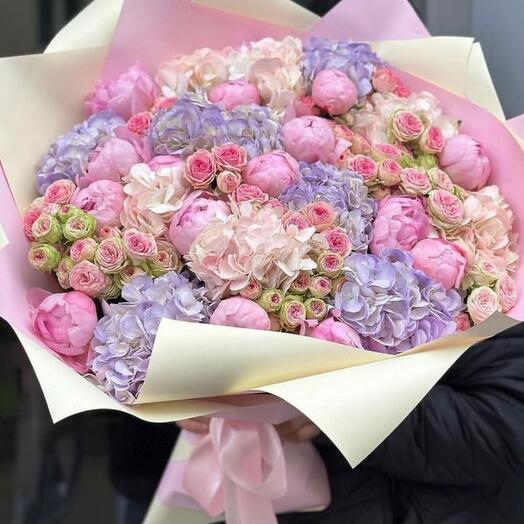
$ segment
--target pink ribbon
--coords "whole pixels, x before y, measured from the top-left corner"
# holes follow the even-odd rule
[[[188,462],[182,481],[188,495],[194,499],[203,510],[214,517],[225,512],[227,524],[277,524],[272,500],[282,498],[287,491],[286,464],[281,441],[273,425],[269,424],[216,418],[211,418],[209,434],[203,437],[196,445]]]

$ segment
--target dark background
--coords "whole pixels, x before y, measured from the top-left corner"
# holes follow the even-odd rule
[[[115,520],[114,510],[115,494],[109,478],[105,423],[110,415],[101,413],[81,415],[53,427],[35,378],[26,357],[9,328],[0,319],[0,353],[3,357],[0,366],[0,524],[113,524]],[[524,49],[521,34],[524,23],[524,1],[520,0],[412,0],[413,4],[433,35],[453,35],[474,36],[482,45],[507,117],[524,113],[523,87],[524,79]],[[84,0],[0,0],[0,57],[40,52],[59,29],[89,2]],[[298,3],[322,14],[338,2],[331,0],[304,0]]]

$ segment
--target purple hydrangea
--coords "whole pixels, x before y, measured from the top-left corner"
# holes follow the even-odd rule
[[[130,404],[134,402],[140,388],[144,381],[159,325],[162,318],[185,321],[199,322],[206,319],[203,297],[204,288],[195,287],[185,276],[170,271],[166,275],[153,279],[148,276],[138,276],[122,288],[122,297],[126,302],[115,304],[106,304],[104,308],[105,316],[98,322],[92,345],[93,355],[90,366],[96,377],[97,382],[102,389],[120,402]]]
[[[43,195],[48,186],[53,182],[60,179],[69,179],[74,182],[80,177],[85,175],[90,154],[96,147],[113,134],[113,130],[118,126],[126,124],[124,120],[119,116],[111,111],[103,111],[93,115],[62,136],[52,145],[39,166],[37,176],[37,190]]]
[[[233,142],[244,147],[247,151],[250,159],[275,149],[281,149],[280,124],[274,120],[268,108],[255,105],[238,107],[229,112],[217,105],[197,100],[186,96],[181,99],[170,108],[157,114],[152,124],[149,138],[155,155],[172,154],[187,156],[199,149],[210,149],[216,145],[221,145],[227,142]]]
[[[363,181],[362,177],[356,173],[348,170],[340,170],[331,165],[320,163],[308,164],[300,162],[301,177],[298,183],[289,187],[280,195],[279,200],[285,205],[294,210],[300,210],[308,204],[317,200],[322,200],[330,203],[339,214],[340,226],[346,230],[355,250],[365,252],[371,239],[373,220],[376,213],[376,201],[368,196],[368,190]]]
[[[340,312],[341,318],[361,335],[365,347],[372,350],[396,354],[427,342],[453,333],[456,328],[454,319],[463,306],[462,298],[456,290],[446,290],[423,273],[413,268],[411,256],[407,253],[397,249],[384,249],[379,256],[364,254],[352,254],[346,260],[346,282],[335,296],[334,306]]]
[[[305,78],[310,84],[319,72],[326,69],[336,69],[345,72],[356,86],[359,96],[365,96],[372,90],[371,80],[375,67],[382,63],[380,59],[372,50],[368,44],[345,41],[335,41],[312,37],[304,42],[303,50],[304,54],[303,69]]]

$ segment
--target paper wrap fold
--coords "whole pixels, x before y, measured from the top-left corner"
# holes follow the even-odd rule
[[[303,20],[289,31],[280,24],[267,24],[268,12],[252,21],[250,12],[243,18],[185,0],[127,0],[108,56],[107,42],[117,10],[116,3],[98,0],[91,8],[94,14],[105,5],[108,18],[94,34],[90,29],[93,23],[88,11],[77,20],[74,32],[65,30],[47,54],[0,60],[0,156],[6,176],[0,175],[0,265],[4,268],[0,290],[0,313],[15,329],[37,373],[54,421],[86,410],[109,409],[124,411],[142,419],[161,422],[217,412],[232,404],[245,403],[245,398],[228,397],[248,391],[266,392],[282,398],[312,419],[335,443],[353,466],[361,462],[403,419],[468,347],[514,325],[517,321],[499,314],[469,332],[433,342],[399,356],[378,354],[305,337],[163,320],[151,359],[150,370],[136,406],[120,406],[51,355],[31,334],[24,301],[25,291],[36,284],[46,287],[46,278],[30,270],[26,262],[26,244],[17,213],[24,210],[34,196],[35,167],[51,142],[82,118],[82,100],[101,73],[121,70],[137,60],[153,66],[152,48],[143,45],[143,39],[155,36],[148,32],[138,39],[134,33],[158,8],[166,19],[171,35],[161,53],[173,54],[197,47],[240,43],[241,39],[283,35],[308,30],[313,19],[302,13]],[[415,89],[432,91],[441,99],[445,112],[463,119],[465,129],[482,141],[495,167],[492,181],[498,184],[515,211],[517,231],[524,231],[524,212],[518,198],[524,189],[518,166],[524,165],[524,153],[507,128],[479,47],[471,39],[428,38],[417,40],[377,42],[372,45],[385,59],[404,70],[405,81]],[[524,278],[519,271],[520,302],[511,315],[521,319],[524,305]],[[420,36],[421,29],[409,14],[408,36]],[[325,21],[313,29],[316,35],[330,36],[330,26]],[[371,17],[384,2],[374,0],[362,15]],[[351,22],[337,29],[336,37],[351,37]],[[255,7],[259,2],[228,2],[230,8]],[[291,16],[275,7],[272,16],[283,21]],[[406,28],[398,27],[399,33],[381,32],[391,38],[406,36]],[[457,96],[470,96],[488,111]],[[81,47],[85,41],[103,46],[90,49]],[[213,24],[214,28],[202,25],[204,20]],[[427,80],[438,82],[442,87],[429,84]],[[342,2],[339,10],[352,3]],[[280,5],[292,9],[287,1]],[[65,52],[65,46],[76,48]]]

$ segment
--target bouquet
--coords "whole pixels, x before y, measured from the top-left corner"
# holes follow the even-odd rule
[[[103,77],[85,99],[86,117],[54,141],[33,172],[37,195],[23,212],[21,230],[28,240],[25,263],[45,277],[46,285],[29,290],[27,311],[33,334],[44,348],[95,387],[115,400],[126,410],[141,409],[144,404],[177,401],[167,419],[221,411],[220,421],[239,418],[221,410],[230,405],[244,405],[245,400],[204,399],[258,389],[286,399],[323,426],[315,415],[326,397],[305,400],[305,390],[330,389],[325,382],[345,379],[347,368],[369,364],[359,380],[375,381],[394,366],[415,369],[419,361],[408,360],[438,347],[459,348],[447,361],[443,355],[422,390],[474,342],[493,333],[496,313],[511,313],[520,302],[517,280],[519,247],[515,224],[515,199],[501,189],[503,169],[522,156],[511,136],[502,132],[503,154],[486,142],[488,114],[468,103],[394,68],[367,44],[325,35],[299,37],[264,25],[258,30],[273,35],[224,47],[201,47],[129,66],[110,78],[111,54]],[[332,438],[355,464],[386,436],[381,428],[368,442],[351,442],[340,430]],[[123,13],[113,49],[125,33],[132,7]],[[256,416],[249,406],[254,421],[269,423],[275,413]],[[392,413],[389,431],[402,419]],[[224,432],[224,425],[216,425],[216,436]],[[323,492],[318,505],[328,503]],[[270,490],[272,500],[283,496]]]

